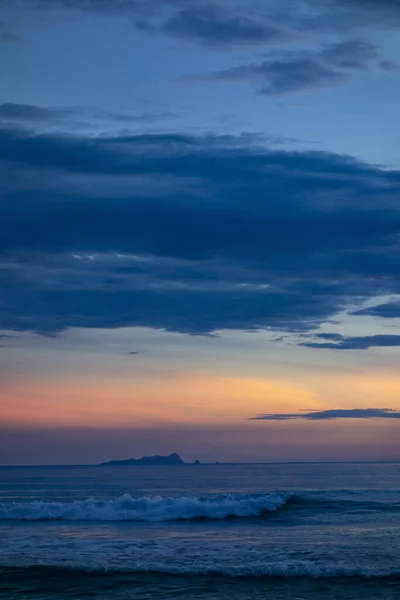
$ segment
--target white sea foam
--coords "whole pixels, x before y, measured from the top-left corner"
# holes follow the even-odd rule
[[[29,521],[52,520],[83,521],[162,521],[185,520],[200,518],[213,519],[223,519],[229,517],[255,517],[267,512],[275,511],[286,503],[290,496],[286,494],[270,493],[261,495],[223,495],[212,498],[178,497],[146,497],[134,498],[127,494],[112,500],[89,499],[67,503],[59,502],[44,502],[40,501],[5,503],[0,503],[0,520],[25,520]]]
[[[0,566],[33,568],[42,567],[67,569],[77,571],[131,573],[143,574],[147,573],[156,574],[192,576],[217,575],[232,577],[283,578],[308,577],[313,579],[348,577],[378,578],[400,575],[400,568],[395,565],[383,567],[377,565],[352,563],[339,560],[297,560],[284,557],[274,560],[267,554],[249,551],[244,548],[229,548],[217,545],[205,553],[199,551],[181,555],[176,550],[169,553],[168,549],[155,546],[145,549],[138,544],[132,544],[120,553],[99,553],[93,544],[91,553],[77,544],[73,549],[65,547],[41,548],[40,555],[32,552],[24,556],[18,555],[0,556]]]
[[[210,575],[215,574],[233,577],[307,577],[312,578],[360,576],[370,578],[400,575],[397,548],[392,548],[392,557],[379,546],[370,551],[363,546],[361,550],[348,539],[346,544],[340,536],[334,543],[328,543],[332,536],[323,531],[314,533],[315,544],[311,542],[300,528],[293,537],[276,527],[240,524],[238,529],[218,522],[209,527],[185,524],[172,528],[161,524],[152,528],[108,525],[104,523],[47,523],[40,526],[17,523],[13,526],[8,522],[0,526],[0,566],[24,568],[36,567],[59,568],[83,571],[100,571],[181,575]]]

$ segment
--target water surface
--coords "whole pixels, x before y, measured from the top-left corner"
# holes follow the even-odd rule
[[[387,600],[400,598],[400,464],[294,464],[169,466],[0,468],[0,598],[31,599],[91,598],[117,600],[196,598],[241,600],[247,598],[326,600],[336,598]]]

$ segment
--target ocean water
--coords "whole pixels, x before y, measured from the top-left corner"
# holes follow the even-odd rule
[[[81,599],[116,600],[216,599],[315,600],[335,599],[380,600],[400,600],[400,463],[382,464],[313,464],[193,465],[173,467],[72,467],[0,468],[0,598],[43,600]]]

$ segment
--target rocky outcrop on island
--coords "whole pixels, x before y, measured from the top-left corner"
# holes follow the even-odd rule
[[[107,462],[101,464],[101,466],[131,466],[139,465],[150,466],[173,465],[184,465],[185,463],[177,453],[173,453],[168,456],[157,455],[144,457],[137,459],[114,460]]]

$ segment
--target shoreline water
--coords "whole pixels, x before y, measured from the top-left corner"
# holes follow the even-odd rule
[[[87,596],[100,600],[173,600],[177,598],[205,600],[266,600],[332,600],[339,597],[348,600],[392,600],[400,596],[400,463],[275,464],[256,465],[197,465],[193,468],[173,467],[119,467],[19,468],[3,469],[0,483],[0,597],[9,600],[73,600]]]

